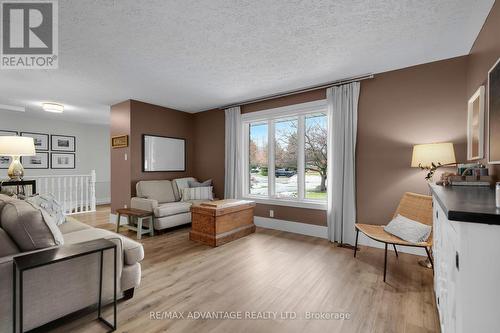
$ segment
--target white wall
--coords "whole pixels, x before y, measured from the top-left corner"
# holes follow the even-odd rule
[[[70,135],[76,137],[76,168],[67,170],[61,169],[25,169],[25,177],[43,175],[84,174],[90,174],[91,170],[96,170],[96,197],[97,203],[110,203],[110,145],[109,126],[78,123],[36,117],[22,113],[4,111],[0,111],[0,130],[8,130],[43,133],[48,134]],[[0,169],[0,177],[5,179],[8,170]],[[50,154],[49,156],[49,168],[50,166]],[[64,114],[60,116],[63,118]]]

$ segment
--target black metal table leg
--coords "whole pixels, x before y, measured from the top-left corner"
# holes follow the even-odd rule
[[[17,278],[16,273],[17,267],[14,261],[13,266],[13,332],[16,333],[16,295],[16,280]]]
[[[20,311],[19,316],[20,324],[19,322],[20,332],[22,333],[23,331],[23,272],[24,271],[20,270],[19,275],[20,280],[19,285],[20,292],[19,293],[19,303]]]
[[[114,247],[114,281],[113,279],[114,285],[114,325],[113,329],[116,330],[117,326],[117,247]]]
[[[356,255],[358,243],[359,230],[357,228],[356,230],[356,237],[355,242],[354,253],[354,257],[356,257]]]
[[[387,263],[387,253],[388,245],[389,244],[385,243],[385,250],[384,267],[384,275],[383,279],[384,283],[386,281],[386,277]]]
[[[111,329],[111,332],[115,331],[117,327],[117,283],[116,279],[117,275],[117,268],[116,270],[117,258],[116,247],[113,248],[114,262],[114,272],[113,277],[114,279],[113,284],[114,288],[113,303],[113,324],[112,324],[101,316],[102,296],[102,286],[103,272],[102,268],[103,262],[103,251],[101,252],[100,267],[100,274],[99,291],[98,314],[98,319]]]
[[[103,251],[100,251],[100,256],[99,275],[99,290],[98,309],[98,318],[102,317],[101,316],[101,308],[102,300],[101,302],[102,296],[102,285],[103,271],[102,273],[103,267]]]
[[[392,244],[396,255],[397,258],[398,256],[398,252],[396,248],[395,244]]]

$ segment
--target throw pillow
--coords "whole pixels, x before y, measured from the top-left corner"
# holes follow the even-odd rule
[[[210,179],[203,182],[193,181],[192,180],[188,181],[188,184],[189,188],[203,187],[207,187],[212,186],[212,179]]]
[[[199,200],[213,200],[213,189],[212,185],[207,187],[206,187],[184,188],[182,194],[182,201]]]
[[[57,226],[58,226],[66,222],[65,215],[63,212],[63,208],[53,195],[49,194],[43,194],[39,195],[35,195],[30,197],[25,200],[34,206],[41,208],[47,212],[52,218]]]
[[[415,221],[398,214],[388,225],[384,227],[385,231],[393,235],[411,243],[418,243],[425,242],[429,237],[432,230],[431,226]]]
[[[62,245],[64,242],[61,232],[49,214],[42,209],[34,207],[28,202],[20,200],[15,200],[5,204],[1,214],[2,227],[17,245],[21,251],[28,251],[45,248],[58,245]]]

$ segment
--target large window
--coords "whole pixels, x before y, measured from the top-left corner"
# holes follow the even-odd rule
[[[301,206],[324,206],[327,198],[327,139],[328,135],[326,107],[322,101],[271,110],[267,110],[243,115],[244,146],[243,153],[244,165],[243,196],[271,202],[275,201]]]

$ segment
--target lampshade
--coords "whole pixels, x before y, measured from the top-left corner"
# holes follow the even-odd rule
[[[431,167],[432,162],[436,165],[441,164],[441,165],[450,164],[456,163],[456,162],[453,144],[448,142],[449,143],[440,143],[422,144],[414,145],[412,158],[411,167]]]
[[[34,142],[33,138],[29,137],[13,136],[0,136],[0,156],[35,156],[35,149]]]

